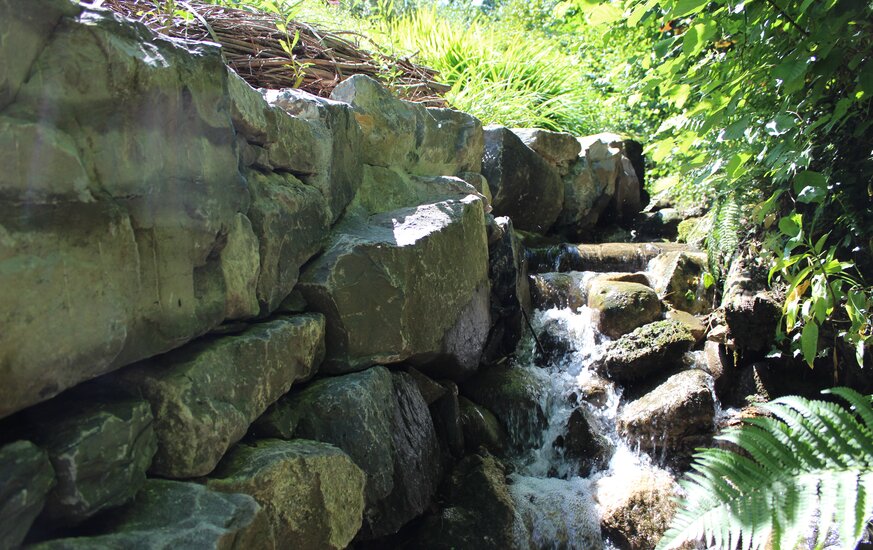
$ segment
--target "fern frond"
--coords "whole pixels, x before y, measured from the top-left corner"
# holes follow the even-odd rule
[[[829,532],[838,533],[842,548],[853,549],[873,513],[873,396],[863,396],[848,388],[835,388],[826,392],[842,398],[848,405],[788,396],[761,406],[774,416],[746,419],[742,425],[717,437],[745,449],[749,457],[722,449],[702,449],[696,454],[692,469],[680,482],[686,493],[670,527],[657,546],[657,550],[671,550],[689,541],[703,541],[725,550],[793,549],[812,530],[813,522],[818,522],[817,548],[822,547]]]
[[[706,245],[710,264],[710,271],[720,278],[724,273],[724,268],[735,254],[739,246],[740,232],[742,225],[742,212],[740,201],[735,192],[729,192],[717,198],[713,207],[713,217],[712,230],[706,241]]]

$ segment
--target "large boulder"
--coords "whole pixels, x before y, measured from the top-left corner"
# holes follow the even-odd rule
[[[0,101],[5,107],[0,122],[0,220],[0,312],[0,361],[6,368],[0,395],[0,417],[53,396],[71,386],[136,361],[174,348],[220,324],[228,313],[228,298],[246,294],[246,289],[228,288],[251,277],[226,277],[228,264],[240,260],[223,253],[229,236],[248,207],[248,191],[238,168],[236,141],[227,99],[226,72],[217,45],[161,39],[142,26],[105,11],[42,1],[22,4],[3,2],[0,29],[4,44],[14,42],[22,55],[4,62]]]
[[[667,371],[681,364],[682,356],[696,341],[690,330],[681,322],[673,320],[664,320],[647,324],[607,344],[604,348],[602,356],[598,361],[598,368],[610,378],[620,383],[627,383],[640,380],[661,371]]]
[[[742,354],[750,354],[754,357],[762,355],[769,349],[782,314],[782,305],[780,299],[767,286],[767,268],[756,259],[742,257],[733,262],[725,280],[725,288],[721,303],[728,331],[728,344],[736,349]]]
[[[322,255],[310,263],[301,278],[300,288],[311,309],[323,313],[327,320],[327,356],[323,371],[332,374],[355,371],[377,364],[407,361],[416,365],[427,375],[457,378],[467,376],[477,368],[489,326],[487,242],[481,201],[471,194],[462,199],[438,202],[397,210],[367,218],[351,216],[335,228],[331,243]]]
[[[301,266],[321,249],[329,231],[329,215],[326,202],[318,189],[306,185],[290,174],[272,174],[266,175],[250,170],[247,175],[252,198],[252,204],[249,214],[255,234],[259,242],[260,269],[257,281],[257,296],[262,314],[268,314],[278,308],[280,304],[290,293],[298,281]]]
[[[280,438],[300,437],[332,444],[345,451],[366,474],[364,523],[361,534],[365,539],[395,533],[403,524],[423,512],[435,492],[438,479],[440,454],[435,431],[427,406],[413,379],[406,373],[391,373],[383,367],[374,367],[362,372],[318,380],[303,389],[280,400],[256,425],[257,433]]]
[[[565,176],[569,171],[571,166],[578,158],[581,151],[581,144],[572,134],[541,129],[525,128],[511,129],[521,140],[524,144],[541,156],[546,161],[553,165],[561,176]]]
[[[587,415],[582,408],[575,408],[568,417],[565,428],[565,433],[557,438],[554,444],[561,452],[564,457],[574,462],[577,468],[571,475],[579,475],[586,477],[593,471],[602,467],[608,457],[611,446],[608,440],[593,428]]]
[[[483,160],[482,173],[488,181],[493,195],[492,205],[496,216],[510,216],[516,228],[545,234],[552,226],[560,213],[564,199],[564,187],[556,169],[522,142],[511,130],[503,127],[492,127],[485,130],[485,155]]]
[[[364,474],[344,452],[329,444],[303,440],[260,440],[249,445],[240,443],[227,454],[207,481],[207,488],[225,493],[243,493],[252,496],[262,508],[272,531],[271,537],[280,549],[289,541],[294,541],[294,547],[302,550],[341,549],[348,545],[360,528],[364,506]]]
[[[363,165],[361,185],[349,208],[354,209],[367,216],[419,205],[453,199],[459,200],[469,195],[479,194],[475,187],[460,178],[452,176],[416,176],[396,167],[387,167]]]
[[[104,515],[88,536],[52,540],[29,547],[41,550],[84,550],[96,548],[142,550],[160,548],[197,548],[207,550],[245,550],[253,548],[276,548],[287,541],[273,541],[263,510],[251,496],[243,494],[225,494],[213,491],[199,484],[166,480],[152,479],[137,494],[133,502],[121,508]]]
[[[616,192],[616,183],[621,166],[621,151],[593,135],[593,139],[580,138],[581,154],[562,178],[564,189],[564,202],[555,226],[555,231],[565,233],[572,238],[576,239],[580,238],[599,221],[601,215],[609,204]]]
[[[544,430],[547,424],[547,419],[544,408],[544,398],[548,383],[547,375],[538,369],[515,367],[495,366],[483,370],[461,386],[462,393],[475,403],[482,405],[493,413],[501,423],[506,431],[513,446],[520,448],[536,448],[542,443]]]
[[[603,215],[603,221],[628,226],[637,216],[647,201],[643,187],[643,172],[644,162],[641,145],[631,140],[627,140],[615,134],[604,133],[580,138],[583,150],[590,156],[593,148],[597,149],[606,146],[613,155],[615,162],[608,165],[610,174],[615,180],[615,190]]]
[[[625,406],[619,416],[617,424],[620,433],[648,452],[655,454],[666,451],[668,455],[688,455],[696,446],[701,446],[714,429],[715,405],[712,387],[713,381],[710,375],[701,370],[691,369],[675,374],[651,391]]]
[[[653,282],[653,286],[662,300],[676,309],[694,314],[708,313],[713,307],[712,296],[714,292],[707,291],[704,285],[704,275],[707,271],[707,253],[699,253],[675,251],[666,253],[653,259],[649,266],[650,277]]]
[[[353,75],[336,86],[331,94],[331,98],[351,105],[354,116],[361,128],[363,140],[360,146],[363,162],[370,165],[383,167],[396,166],[417,175],[457,175],[463,172],[480,172],[483,147],[483,130],[480,122],[472,115],[448,109],[428,109],[421,105],[397,99],[377,81],[364,75]]]
[[[596,497],[601,517],[601,527],[605,535],[621,550],[648,550],[654,548],[669,526],[676,509],[676,497],[680,490],[678,485],[667,471],[655,468],[640,467],[631,471],[625,471],[597,480],[595,487]]]
[[[491,456],[470,455],[462,460],[452,472],[445,507],[435,514],[425,518],[415,536],[415,548],[448,550],[466,548],[476,548],[486,550],[503,550],[517,547],[514,532],[515,507],[505,480],[505,469],[502,464]]]
[[[48,496],[40,523],[54,527],[77,524],[103,510],[121,505],[132,499],[146,480],[146,474],[157,448],[157,443],[153,427],[153,417],[148,402],[140,399],[102,399],[98,397],[71,399],[62,396],[41,407],[26,411],[34,440],[48,452],[58,481]]]
[[[196,342],[166,355],[134,365],[113,376],[112,382],[140,395],[150,403],[155,416],[154,428],[159,442],[151,472],[164,477],[183,478],[206,475],[211,471],[229,448],[245,434],[251,423],[296,382],[309,379],[315,372],[324,355],[324,318],[318,314],[304,314],[253,325],[240,334]]]
[[[21,544],[32,524],[43,508],[46,496],[55,484],[55,474],[46,452],[28,441],[19,441],[0,447],[0,476],[4,481],[0,488],[0,548],[16,548]]]
[[[594,310],[595,322],[599,331],[611,338],[617,338],[643,325],[654,321],[661,317],[662,307],[658,296],[652,288],[638,283],[603,280],[596,280],[592,283],[587,299],[587,306]]]

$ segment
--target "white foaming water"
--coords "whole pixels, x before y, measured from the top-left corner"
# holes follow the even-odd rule
[[[595,497],[598,484],[614,488],[631,472],[662,470],[653,465],[648,455],[630,447],[619,437],[616,428],[621,396],[620,388],[597,374],[592,367],[609,339],[596,330],[592,310],[584,306],[578,311],[557,308],[536,311],[530,320],[537,334],[548,334],[551,343],[567,348],[543,365],[536,365],[536,344],[530,335],[519,345],[515,366],[529,371],[532,378],[539,381],[541,388],[534,392],[547,421],[545,430],[533,441],[519,442],[520,433],[510,434],[510,438],[522,449],[512,460],[515,471],[510,477],[510,491],[516,506],[515,542],[519,548],[613,550],[613,546],[602,538],[600,528],[600,511]],[[555,441],[567,437],[567,427],[571,414],[577,407],[582,409],[592,429],[607,442],[607,459],[586,478],[580,476],[580,460],[565,456],[565,450]],[[597,387],[598,399],[583,400],[583,388]],[[585,285],[594,273],[585,273],[579,281]]]

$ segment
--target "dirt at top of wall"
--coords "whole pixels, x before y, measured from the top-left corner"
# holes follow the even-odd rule
[[[166,2],[158,0],[104,0],[101,5],[131,19],[137,20],[156,32],[176,38],[212,41],[222,45],[224,61],[253,87],[273,89],[298,88],[319,96],[328,97],[339,82],[354,74],[364,74],[380,80],[400,98],[436,107],[447,107],[444,95],[451,87],[437,82],[438,74],[432,69],[416,64],[405,58],[398,58],[364,50],[358,44],[356,34],[349,32],[329,32],[302,22],[293,22],[277,25],[277,15],[251,10],[235,9],[194,0],[177,3],[177,9],[190,14],[187,18],[166,8]],[[389,82],[386,76],[389,69],[392,76]]]

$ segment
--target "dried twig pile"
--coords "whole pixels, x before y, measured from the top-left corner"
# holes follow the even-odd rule
[[[360,48],[354,39],[354,33],[326,32],[301,22],[278,22],[275,15],[214,5],[195,0],[175,2],[176,7],[192,15],[186,18],[166,8],[167,3],[160,0],[104,0],[101,4],[126,17],[139,21],[154,31],[173,37],[195,40],[207,40],[221,44],[226,63],[253,86],[272,89],[298,88],[326,98],[340,81],[354,74],[365,74],[381,80],[402,98],[435,106],[446,106],[443,97],[450,87],[436,82],[437,73],[433,70],[404,59],[371,53]]]

